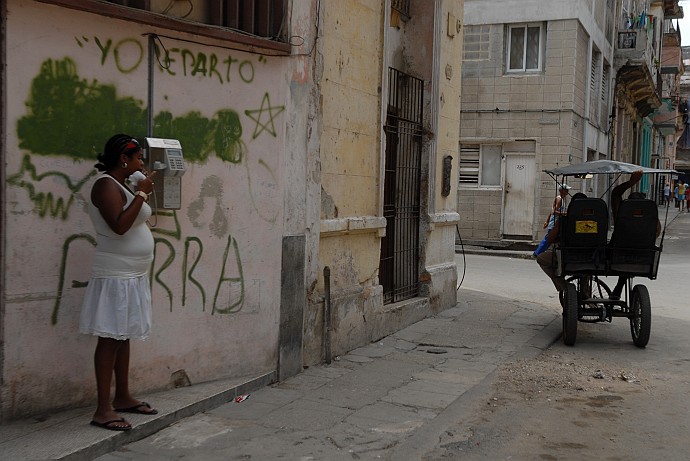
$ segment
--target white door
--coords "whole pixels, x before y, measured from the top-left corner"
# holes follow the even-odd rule
[[[505,167],[505,175],[503,209],[503,238],[519,238],[532,239],[532,230],[534,219],[535,167],[535,160],[534,155],[524,154],[506,154]]]

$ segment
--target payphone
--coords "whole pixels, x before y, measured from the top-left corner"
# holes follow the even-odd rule
[[[148,160],[149,170],[153,171],[157,171],[154,183],[154,193],[157,201],[156,208],[161,209],[180,209],[181,205],[181,178],[184,174],[186,170],[185,163],[180,142],[174,139],[150,138],[145,138],[148,150]]]

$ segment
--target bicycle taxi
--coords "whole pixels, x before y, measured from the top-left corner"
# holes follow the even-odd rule
[[[610,214],[608,205],[603,199],[586,197],[571,201],[559,227],[560,237],[553,250],[556,275],[566,277],[567,289],[561,292],[563,340],[566,345],[575,345],[578,322],[611,322],[614,317],[625,317],[629,319],[632,338],[636,346],[645,347],[649,341],[651,325],[651,304],[648,290],[644,284],[634,284],[634,277],[645,277],[651,280],[656,279],[668,214],[668,203],[661,233],[657,238],[659,222],[657,204],[652,200],[645,198],[627,198],[621,202],[613,223],[613,231],[610,237]],[[638,170],[650,175],[678,173],[676,171],[647,168],[632,164],[606,160],[599,160],[545,170],[557,183],[564,184],[567,178],[589,178],[595,175],[613,175],[612,185],[622,174],[630,174]],[[612,296],[612,291],[602,277],[622,277],[627,279],[620,297]]]

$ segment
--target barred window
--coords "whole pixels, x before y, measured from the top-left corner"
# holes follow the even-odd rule
[[[279,36],[283,18],[283,0],[109,0],[109,2],[132,8],[140,9],[169,16],[175,18],[235,29],[265,38],[271,38]]]
[[[286,38],[288,34],[284,21],[286,13],[284,0],[106,0],[37,0],[42,2],[153,26],[245,44],[254,49],[259,49],[270,54],[289,54],[291,48]]]

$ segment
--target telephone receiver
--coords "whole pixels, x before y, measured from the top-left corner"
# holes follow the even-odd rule
[[[140,171],[136,171],[129,176],[129,180],[132,185],[136,187],[139,181],[145,179],[146,177],[144,173]]]

